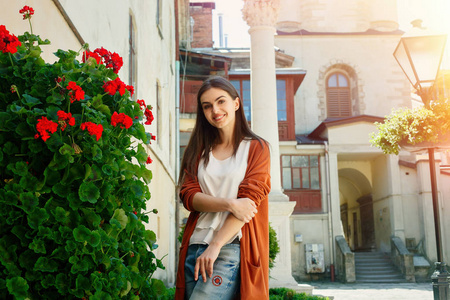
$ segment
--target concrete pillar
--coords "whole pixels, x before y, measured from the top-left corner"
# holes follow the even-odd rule
[[[330,186],[331,208],[328,210],[331,211],[332,217],[333,243],[335,240],[336,236],[344,236],[344,231],[342,225],[340,211],[340,194],[339,183],[338,162],[337,153],[331,150],[328,152],[329,158]]]
[[[387,169],[388,181],[390,184],[390,208],[391,230],[391,234],[395,235],[401,239],[404,244],[405,242],[404,221],[403,204],[402,197],[400,169],[398,163],[399,157],[395,155],[389,155],[386,161],[387,165]]]
[[[277,106],[276,77],[274,44],[275,24],[277,18],[279,7],[279,1],[267,0],[244,0],[245,4],[243,10],[244,19],[250,27],[249,31],[251,38],[251,101],[252,118],[251,123],[253,131],[268,141],[271,146],[271,201],[288,201],[288,197],[282,192],[280,170],[279,140],[278,129]]]
[[[274,43],[275,26],[280,6],[280,0],[244,0],[244,6],[242,10],[244,19],[250,27],[249,31],[251,39],[251,98],[252,118],[251,122],[253,131],[268,141],[271,146],[271,191],[269,196],[270,220],[272,226],[278,234],[280,250],[279,257],[270,273],[270,286],[289,286],[294,288],[298,285],[292,276],[291,253],[289,218],[296,203],[289,201],[288,196],[283,193],[281,185],[279,143],[277,109],[276,77]]]
[[[418,221],[424,224],[423,230],[424,242],[424,246],[426,254],[429,260],[433,261],[437,261],[436,242],[434,224],[434,219],[432,197],[431,189],[430,172],[428,157],[427,155],[417,155],[417,172],[419,179],[419,192],[421,196],[421,216],[422,220]],[[436,164],[436,170],[439,170],[439,163],[437,159]],[[436,174],[437,177],[440,174]]]

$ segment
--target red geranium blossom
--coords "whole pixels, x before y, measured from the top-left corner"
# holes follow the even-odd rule
[[[47,119],[46,117],[41,117],[43,118],[38,119],[38,124],[37,122],[36,128],[39,133],[35,135],[35,139],[41,137],[44,142],[50,137],[49,133],[53,134],[57,130],[58,124],[58,123],[52,121]]]
[[[61,126],[61,130],[64,131],[67,126],[67,124],[71,126],[74,126],[75,124],[75,118],[73,118],[71,113],[65,113],[64,111],[60,110],[57,112],[58,118],[58,122]]]
[[[105,92],[109,93],[110,95],[114,95],[117,91],[122,96],[124,95],[125,91],[126,90],[130,91],[131,96],[134,92],[134,88],[131,86],[126,84],[119,79],[121,78],[117,78],[114,80],[112,80],[104,83],[103,87]]]
[[[126,89],[129,91],[131,96],[133,96],[134,92],[134,86],[130,85],[126,85]]]
[[[151,164],[153,161],[150,157],[149,155],[146,161],[146,164]]]
[[[137,102],[140,106],[140,109],[142,109],[146,107],[145,101],[142,99],[141,100],[137,100]]]
[[[28,6],[24,6],[20,11],[19,9],[19,13],[23,14],[23,18],[24,20],[26,19],[30,19],[31,17],[34,13],[34,9],[32,7]]]
[[[98,125],[92,122],[86,122],[81,124],[80,128],[83,130],[87,129],[88,133],[93,136],[94,136],[95,134],[97,142],[100,139],[103,131],[103,126],[100,124],[98,124]]]
[[[9,32],[4,25],[0,25],[0,50],[4,53],[8,53],[6,52],[12,53],[12,54],[17,52],[17,47],[22,45],[21,44],[21,43],[16,36],[10,34]]]
[[[86,50],[83,54],[82,60],[84,64],[90,57],[91,57],[95,59],[97,63],[98,64],[102,64],[102,59],[98,53],[93,52]]]
[[[112,68],[115,74],[116,73],[117,74],[122,66],[123,66],[123,59],[116,53],[112,53],[102,47],[103,48],[98,48],[93,52],[101,56],[103,60],[103,62],[108,68]]]
[[[152,111],[149,109],[147,107],[144,113],[144,114],[147,119],[145,123],[143,124],[147,125],[151,125],[152,121],[153,123],[154,117]]]
[[[131,117],[123,113],[118,114],[117,112],[114,112],[111,118],[111,125],[113,125],[115,127],[120,124],[120,127],[123,128],[125,127],[127,129],[131,127],[133,122]]]
[[[70,98],[70,102],[72,103],[75,101],[83,100],[85,96],[85,93],[80,86],[77,85],[76,82],[72,81],[70,81],[67,87],[68,90],[70,90],[69,94]]]

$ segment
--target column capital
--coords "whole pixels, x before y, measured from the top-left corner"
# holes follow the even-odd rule
[[[280,8],[280,0],[244,0],[244,6],[242,10],[243,18],[247,23],[250,27],[263,26],[270,26],[275,27],[275,26]]]

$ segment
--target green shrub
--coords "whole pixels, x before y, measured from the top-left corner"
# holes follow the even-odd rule
[[[291,289],[287,288],[271,288],[269,291],[269,299],[272,300],[326,300],[330,299],[328,297],[324,297],[312,295],[309,295],[305,293],[298,293]]]
[[[123,60],[116,54],[102,48],[92,52],[84,52],[84,62],[77,61],[78,52],[58,50],[55,54],[59,60],[52,64],[45,63],[41,56],[41,46],[50,43],[29,32],[17,38],[0,25],[0,290],[0,299],[8,299],[13,296],[17,299],[152,299],[165,293],[165,286],[161,281],[150,278],[157,268],[165,268],[152,252],[157,246],[155,233],[144,226],[153,211],[146,212],[146,201],[151,197],[147,186],[153,175],[146,165],[151,162],[143,145],[150,142],[152,135],[144,131],[143,120],[148,124],[153,120],[150,108],[141,100],[136,103],[130,99],[134,88],[121,82],[117,74]]]

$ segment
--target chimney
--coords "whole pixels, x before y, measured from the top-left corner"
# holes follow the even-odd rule
[[[213,47],[212,21],[212,10],[215,9],[215,2],[196,2],[192,3],[189,3],[190,7],[190,15],[194,21],[192,42],[191,43],[191,48],[209,48]]]

